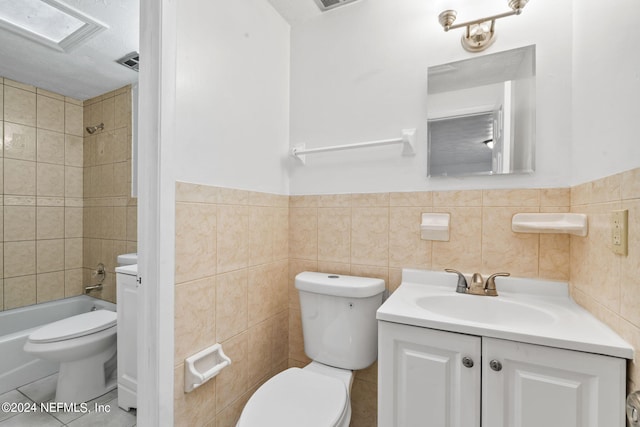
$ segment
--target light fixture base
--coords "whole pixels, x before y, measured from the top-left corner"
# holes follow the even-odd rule
[[[468,26],[466,31],[461,38],[462,47],[469,52],[479,52],[484,50],[491,46],[495,41],[496,37],[493,24],[489,30],[483,27],[484,22],[479,24],[475,24]]]

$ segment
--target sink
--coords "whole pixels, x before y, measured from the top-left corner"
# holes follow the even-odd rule
[[[496,282],[499,294],[495,297],[456,293],[457,276],[445,272],[409,269],[403,269],[401,284],[386,300],[377,311],[376,318],[380,321],[490,338],[501,339],[632,359],[634,354],[633,348],[610,329],[573,301],[570,296],[568,283],[526,278],[505,277]]]
[[[460,294],[452,295],[433,295],[417,298],[414,302],[422,309],[438,315],[462,321],[490,324],[497,324],[510,325],[526,323],[553,323],[557,319],[553,314],[534,306],[498,297],[477,296]]]

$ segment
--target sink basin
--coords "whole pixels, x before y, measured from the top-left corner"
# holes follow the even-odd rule
[[[434,295],[418,298],[415,302],[422,309],[438,315],[463,321],[491,324],[497,324],[510,325],[526,323],[553,323],[556,319],[554,315],[539,308],[499,297],[492,297],[454,294],[452,295]]]

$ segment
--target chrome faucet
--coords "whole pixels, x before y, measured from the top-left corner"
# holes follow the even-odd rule
[[[85,286],[85,295],[95,290],[100,292],[103,288],[103,282],[106,275],[106,271],[105,267],[103,263],[99,263],[96,270],[92,272],[92,276],[97,278],[98,284],[91,286]]]
[[[468,287],[467,281],[465,276],[460,272],[456,270],[450,269],[445,269],[446,272],[453,273],[458,275],[458,280],[456,290],[456,292],[461,293],[467,293]]]
[[[88,294],[93,291],[95,290],[99,290],[98,291],[103,289],[103,285],[102,284],[98,284],[96,285],[90,286],[86,286],[85,289],[85,293]]]
[[[468,284],[465,276],[459,271],[451,269],[445,269],[446,272],[458,274],[458,280],[456,288],[456,292],[461,293],[465,293],[473,295],[490,296],[498,296],[498,295],[495,283],[495,278],[499,276],[510,276],[510,273],[502,272],[493,274],[484,282],[481,273],[474,273],[471,280],[471,284]]]

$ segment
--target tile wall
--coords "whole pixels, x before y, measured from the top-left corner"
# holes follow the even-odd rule
[[[9,309],[80,294],[82,285],[82,260],[83,152],[82,129],[83,123],[82,102],[31,86],[0,77],[0,139],[2,143],[0,169],[0,184],[2,207],[0,211],[0,291],[0,309]]]
[[[83,164],[84,168],[82,178],[84,185],[83,236],[83,284],[95,284],[96,280],[92,273],[96,270],[98,263],[104,263],[107,272],[102,291],[92,293],[90,295],[115,302],[116,298],[115,276],[116,258],[119,254],[136,252],[137,242],[137,199],[131,197],[131,146],[132,142],[131,85],[88,100],[84,101],[82,130],[84,138]],[[86,127],[99,125],[104,122],[104,129],[91,134],[86,131]]]
[[[136,199],[130,198],[131,178],[131,90],[128,86],[84,102],[0,77],[0,159],[0,185],[2,206],[0,219],[0,309],[9,309],[82,294],[84,285],[96,282],[91,274],[98,262],[104,262],[108,272],[104,290],[91,295],[115,302],[115,262],[117,254],[136,251]],[[84,127],[105,123],[105,129],[89,136]]]
[[[480,271],[484,276],[503,269],[517,276],[570,281],[573,297],[638,349],[640,345],[640,205],[640,168],[572,188],[328,195],[286,197],[178,183],[176,222],[176,323],[175,424],[233,426],[247,398],[263,381],[288,366],[302,366],[310,361],[304,353],[298,297],[292,281],[300,271],[323,271],[383,278],[392,293],[401,281],[401,268],[408,267],[437,270],[452,267],[467,273]],[[589,236],[518,234],[511,232],[511,217],[517,212],[586,212],[589,216]],[[237,364],[200,390],[190,394],[183,394],[183,358],[219,340]],[[371,426],[377,423],[377,365],[356,373],[352,393],[352,426]],[[450,242],[421,241],[419,227],[422,212],[451,212]],[[616,209],[629,209],[629,256],[613,255],[610,250],[610,212]],[[629,391],[640,384],[639,370],[629,362]],[[282,285],[288,275],[288,288]]]
[[[588,214],[589,232],[586,238],[571,236],[571,275],[572,295],[576,301],[613,329],[636,349],[636,361],[640,354],[640,169],[635,169],[630,171],[573,187],[571,194],[571,212]],[[624,256],[615,254],[611,250],[611,211],[628,209],[629,228],[628,255]],[[628,362],[628,392],[640,388],[640,369],[636,363]]]
[[[305,365],[309,360],[304,353],[298,296],[293,284],[295,275],[303,270],[322,271],[383,278],[391,292],[401,283],[401,268],[434,269],[454,268],[466,273],[481,272],[484,276],[499,271],[510,271],[514,276],[543,278],[568,281],[570,237],[562,235],[515,234],[511,230],[511,217],[517,212],[567,212],[570,208],[570,189],[526,189],[522,190],[479,190],[461,191],[331,195],[325,196],[291,196],[290,201],[289,247],[290,251],[289,288],[290,325],[289,348],[290,366]],[[356,373],[352,393],[353,412],[351,426],[371,427],[377,423],[377,367],[375,366]],[[433,242],[420,239],[420,225],[422,212],[446,212],[451,213],[450,242]]]
[[[289,220],[288,196],[283,196],[182,183],[177,183],[176,192],[175,350],[174,403],[175,426],[234,426],[244,405],[253,392],[267,379],[288,367],[288,289],[287,285]],[[212,380],[190,393],[184,393],[184,358],[220,341],[225,352],[232,360],[232,364]]]

